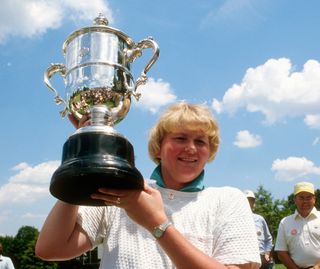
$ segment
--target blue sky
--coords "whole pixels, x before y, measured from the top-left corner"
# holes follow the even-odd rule
[[[155,166],[147,155],[148,131],[166,106],[175,101],[184,100],[194,103],[205,103],[210,106],[220,125],[222,142],[216,160],[208,165],[206,172],[206,186],[222,186],[226,185],[255,190],[261,184],[276,198],[285,198],[290,194],[295,183],[302,180],[313,182],[319,189],[320,167],[319,155],[320,141],[320,88],[319,1],[257,0],[138,1],[66,0],[2,0],[0,12],[0,78],[1,88],[0,109],[1,117],[0,162],[0,235],[14,235],[21,226],[30,225],[39,229],[55,200],[48,191],[51,175],[59,165],[63,143],[75,131],[67,119],[62,119],[59,114],[60,108],[54,103],[52,94],[43,83],[43,73],[51,63],[65,63],[62,45],[71,32],[86,26],[91,26],[94,18],[101,12],[108,17],[111,26],[121,30],[137,42],[149,36],[153,37],[160,47],[160,57],[148,73],[149,83],[137,89],[143,95],[139,102],[134,101],[129,114],[116,128],[128,138],[135,147],[136,165],[145,177],[149,176]],[[136,79],[151,55],[147,49],[142,56],[131,67]],[[61,78],[57,74],[52,82],[60,94],[64,97],[64,86]]]

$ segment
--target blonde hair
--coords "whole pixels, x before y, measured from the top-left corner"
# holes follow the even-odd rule
[[[156,164],[160,164],[160,159],[157,157],[159,153],[162,141],[165,135],[173,132],[181,128],[185,128],[189,130],[202,131],[209,139],[209,155],[208,162],[213,161],[216,155],[220,142],[219,127],[210,110],[206,105],[198,104],[191,104],[184,102],[180,102],[170,106],[160,117],[157,123],[150,131],[148,148],[150,157]]]

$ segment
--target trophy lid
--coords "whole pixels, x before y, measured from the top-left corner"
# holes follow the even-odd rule
[[[108,26],[108,22],[107,18],[103,16],[104,15],[100,13],[93,21],[93,26],[85,27],[77,30],[71,33],[68,37],[63,44],[62,48],[64,55],[66,52],[67,48],[71,41],[78,37],[79,36],[87,33],[98,32],[102,32],[114,34],[116,35],[126,42],[129,46],[133,46],[134,45],[134,41],[127,35],[121,31],[115,28]]]
[[[97,16],[94,20],[94,25],[103,25],[107,26],[109,22],[108,21],[106,17],[101,13],[99,13],[98,18]]]

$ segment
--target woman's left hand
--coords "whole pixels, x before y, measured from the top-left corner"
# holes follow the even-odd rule
[[[80,120],[76,118],[73,114],[68,114],[68,117],[73,126],[77,129],[81,128],[82,127],[90,125],[90,116],[89,114],[83,115],[81,119]]]
[[[145,182],[143,190],[124,190],[114,189],[100,188],[98,193],[92,194],[91,198],[102,200],[108,205],[116,206],[124,209],[129,217],[138,224],[151,231],[157,226],[161,224],[167,220],[167,217],[165,213],[162,199],[161,195],[159,191],[151,187]]]

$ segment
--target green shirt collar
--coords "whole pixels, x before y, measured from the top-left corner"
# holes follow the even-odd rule
[[[178,191],[187,192],[194,192],[203,190],[204,188],[203,179],[204,181],[204,169],[197,178],[196,178],[184,187]],[[162,177],[161,172],[161,165],[158,165],[154,170],[151,175],[151,179],[157,180],[156,181],[157,185],[161,187],[166,188],[165,183]]]

